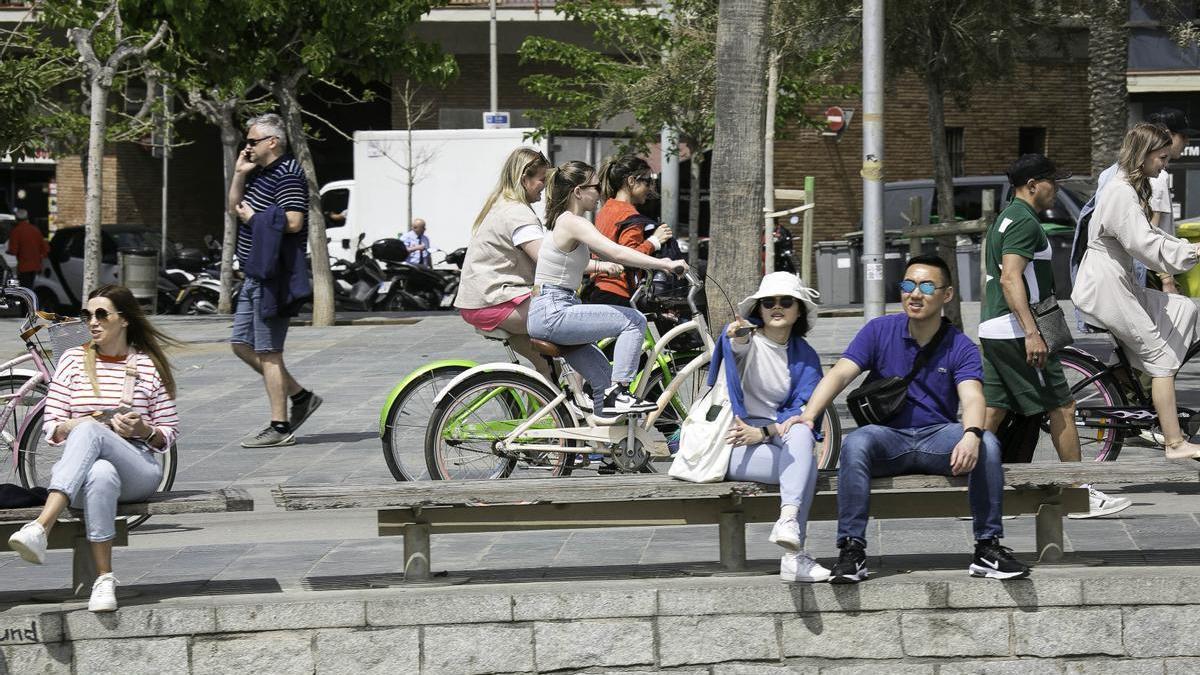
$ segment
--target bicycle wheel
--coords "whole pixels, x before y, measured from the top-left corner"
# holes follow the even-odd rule
[[[62,456],[63,446],[52,446],[46,442],[43,433],[43,411],[39,410],[30,419],[21,440],[18,462],[21,483],[25,488],[49,486],[53,466]],[[167,452],[154,454],[163,467],[163,472],[157,492],[169,491],[173,485],[177,468],[177,444],[172,444]],[[127,522],[127,527],[132,530],[149,519],[149,514],[130,518]]]
[[[575,453],[551,452],[498,452],[494,446],[532,415],[546,407],[557,395],[542,383],[519,373],[506,372],[492,373],[482,372],[458,384],[436,407],[428,425],[425,446],[428,473],[433,480],[492,479],[510,477],[520,462],[529,472],[525,476],[542,475],[552,477],[570,474]],[[536,424],[535,428],[562,428],[575,425],[564,405],[558,405]],[[536,439],[535,443],[569,446],[574,444],[566,439]]]
[[[0,428],[0,436],[8,450],[0,455],[0,462],[7,464],[13,456],[11,447],[18,444],[21,424],[32,408],[42,401],[48,393],[48,384],[42,381],[17,401],[11,414]],[[0,376],[0,395],[4,398],[0,402],[0,406],[6,405],[33,376],[8,374]],[[17,463],[12,463],[7,472],[10,478],[15,479],[19,473]]]
[[[1107,375],[1088,382],[1097,372],[1095,364],[1085,358],[1073,354],[1067,349],[1059,354],[1064,372],[1076,405],[1076,415],[1082,459],[1086,461],[1116,461],[1123,446],[1124,433],[1121,429],[1103,426],[1103,420],[1088,422],[1097,426],[1082,426],[1078,423],[1080,410],[1090,407],[1126,406],[1126,400],[1120,389]]]
[[[831,470],[837,468],[840,453],[841,427],[839,413],[837,406],[831,403],[828,407],[823,417],[822,431],[824,436],[814,449],[817,461],[817,469],[822,470]]]
[[[669,449],[674,453],[678,446],[680,428],[691,407],[707,390],[708,369],[704,366],[688,377],[687,381],[681,383],[675,394],[654,423],[655,428],[666,437]],[[656,369],[650,376],[643,398],[654,403],[663,393],[667,385],[667,373]],[[691,359],[686,356],[681,359],[686,363]],[[677,375],[671,373],[672,379]]]
[[[468,369],[466,365],[445,365],[428,371],[411,380],[393,400],[386,414],[382,439],[383,454],[389,470],[396,481],[428,480],[430,476],[427,469],[425,447],[426,431],[433,414],[436,395],[457,376]]]

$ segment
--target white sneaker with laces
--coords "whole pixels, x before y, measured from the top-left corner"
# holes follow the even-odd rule
[[[799,526],[797,519],[793,518],[780,518],[774,525],[768,539],[772,543],[776,544],[791,552],[795,552],[801,550],[801,544]]]
[[[1115,514],[1128,508],[1132,503],[1129,498],[1119,497],[1112,497],[1088,485],[1090,510],[1086,512],[1072,513],[1068,514],[1068,518],[1075,519],[1088,519]]]
[[[781,557],[780,578],[785,582],[803,582],[812,583],[828,581],[831,575],[830,570],[817,563],[811,556],[804,551],[786,554]]]
[[[99,576],[94,582],[87,609],[92,612],[111,612],[117,610],[117,601],[115,591],[118,581],[112,573],[106,573]]]
[[[9,538],[9,547],[18,553],[22,559],[37,564],[44,564],[47,547],[47,534],[42,525],[35,520],[26,524]]]
[[[648,412],[656,409],[656,404],[636,398],[618,385],[614,384],[605,391],[603,411],[604,415],[615,415],[642,412]]]

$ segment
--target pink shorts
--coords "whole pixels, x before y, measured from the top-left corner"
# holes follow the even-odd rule
[[[486,331],[493,331],[521,304],[531,297],[531,293],[526,293],[509,301],[493,306],[475,309],[460,309],[460,314],[466,322],[479,329]]]

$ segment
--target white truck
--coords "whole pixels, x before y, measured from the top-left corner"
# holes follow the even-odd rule
[[[426,233],[433,248],[448,252],[467,246],[474,220],[487,197],[496,185],[504,162],[513,149],[522,146],[536,147],[546,153],[546,142],[535,143],[524,139],[531,129],[459,129],[455,130],[417,130],[412,132],[412,163],[415,176],[412,216],[427,221]],[[380,239],[399,236],[407,230],[408,132],[403,130],[354,132],[354,179],[331,182],[321,188],[322,210],[325,214],[329,253],[333,258],[353,260],[360,238],[365,247]]]

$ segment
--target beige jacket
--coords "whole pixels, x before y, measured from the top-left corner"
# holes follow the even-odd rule
[[[1133,277],[1132,260],[1137,259],[1152,270],[1174,274],[1181,273],[1197,265],[1198,257],[1195,245],[1166,233],[1150,224],[1125,173],[1119,170],[1103,189],[1089,227],[1089,243],[1078,270],[1071,298],[1089,323],[1105,328],[1118,340],[1135,366],[1155,377],[1172,376],[1179,368],[1188,348],[1197,337],[1197,308],[1191,299],[1178,295],[1169,295],[1139,286]]]
[[[479,309],[499,305],[531,292],[535,270],[535,262],[523,251],[513,245],[513,233],[522,226],[533,224],[542,225],[529,204],[502,200],[494,205],[472,236],[463,265],[460,284],[454,306],[460,309]]]

